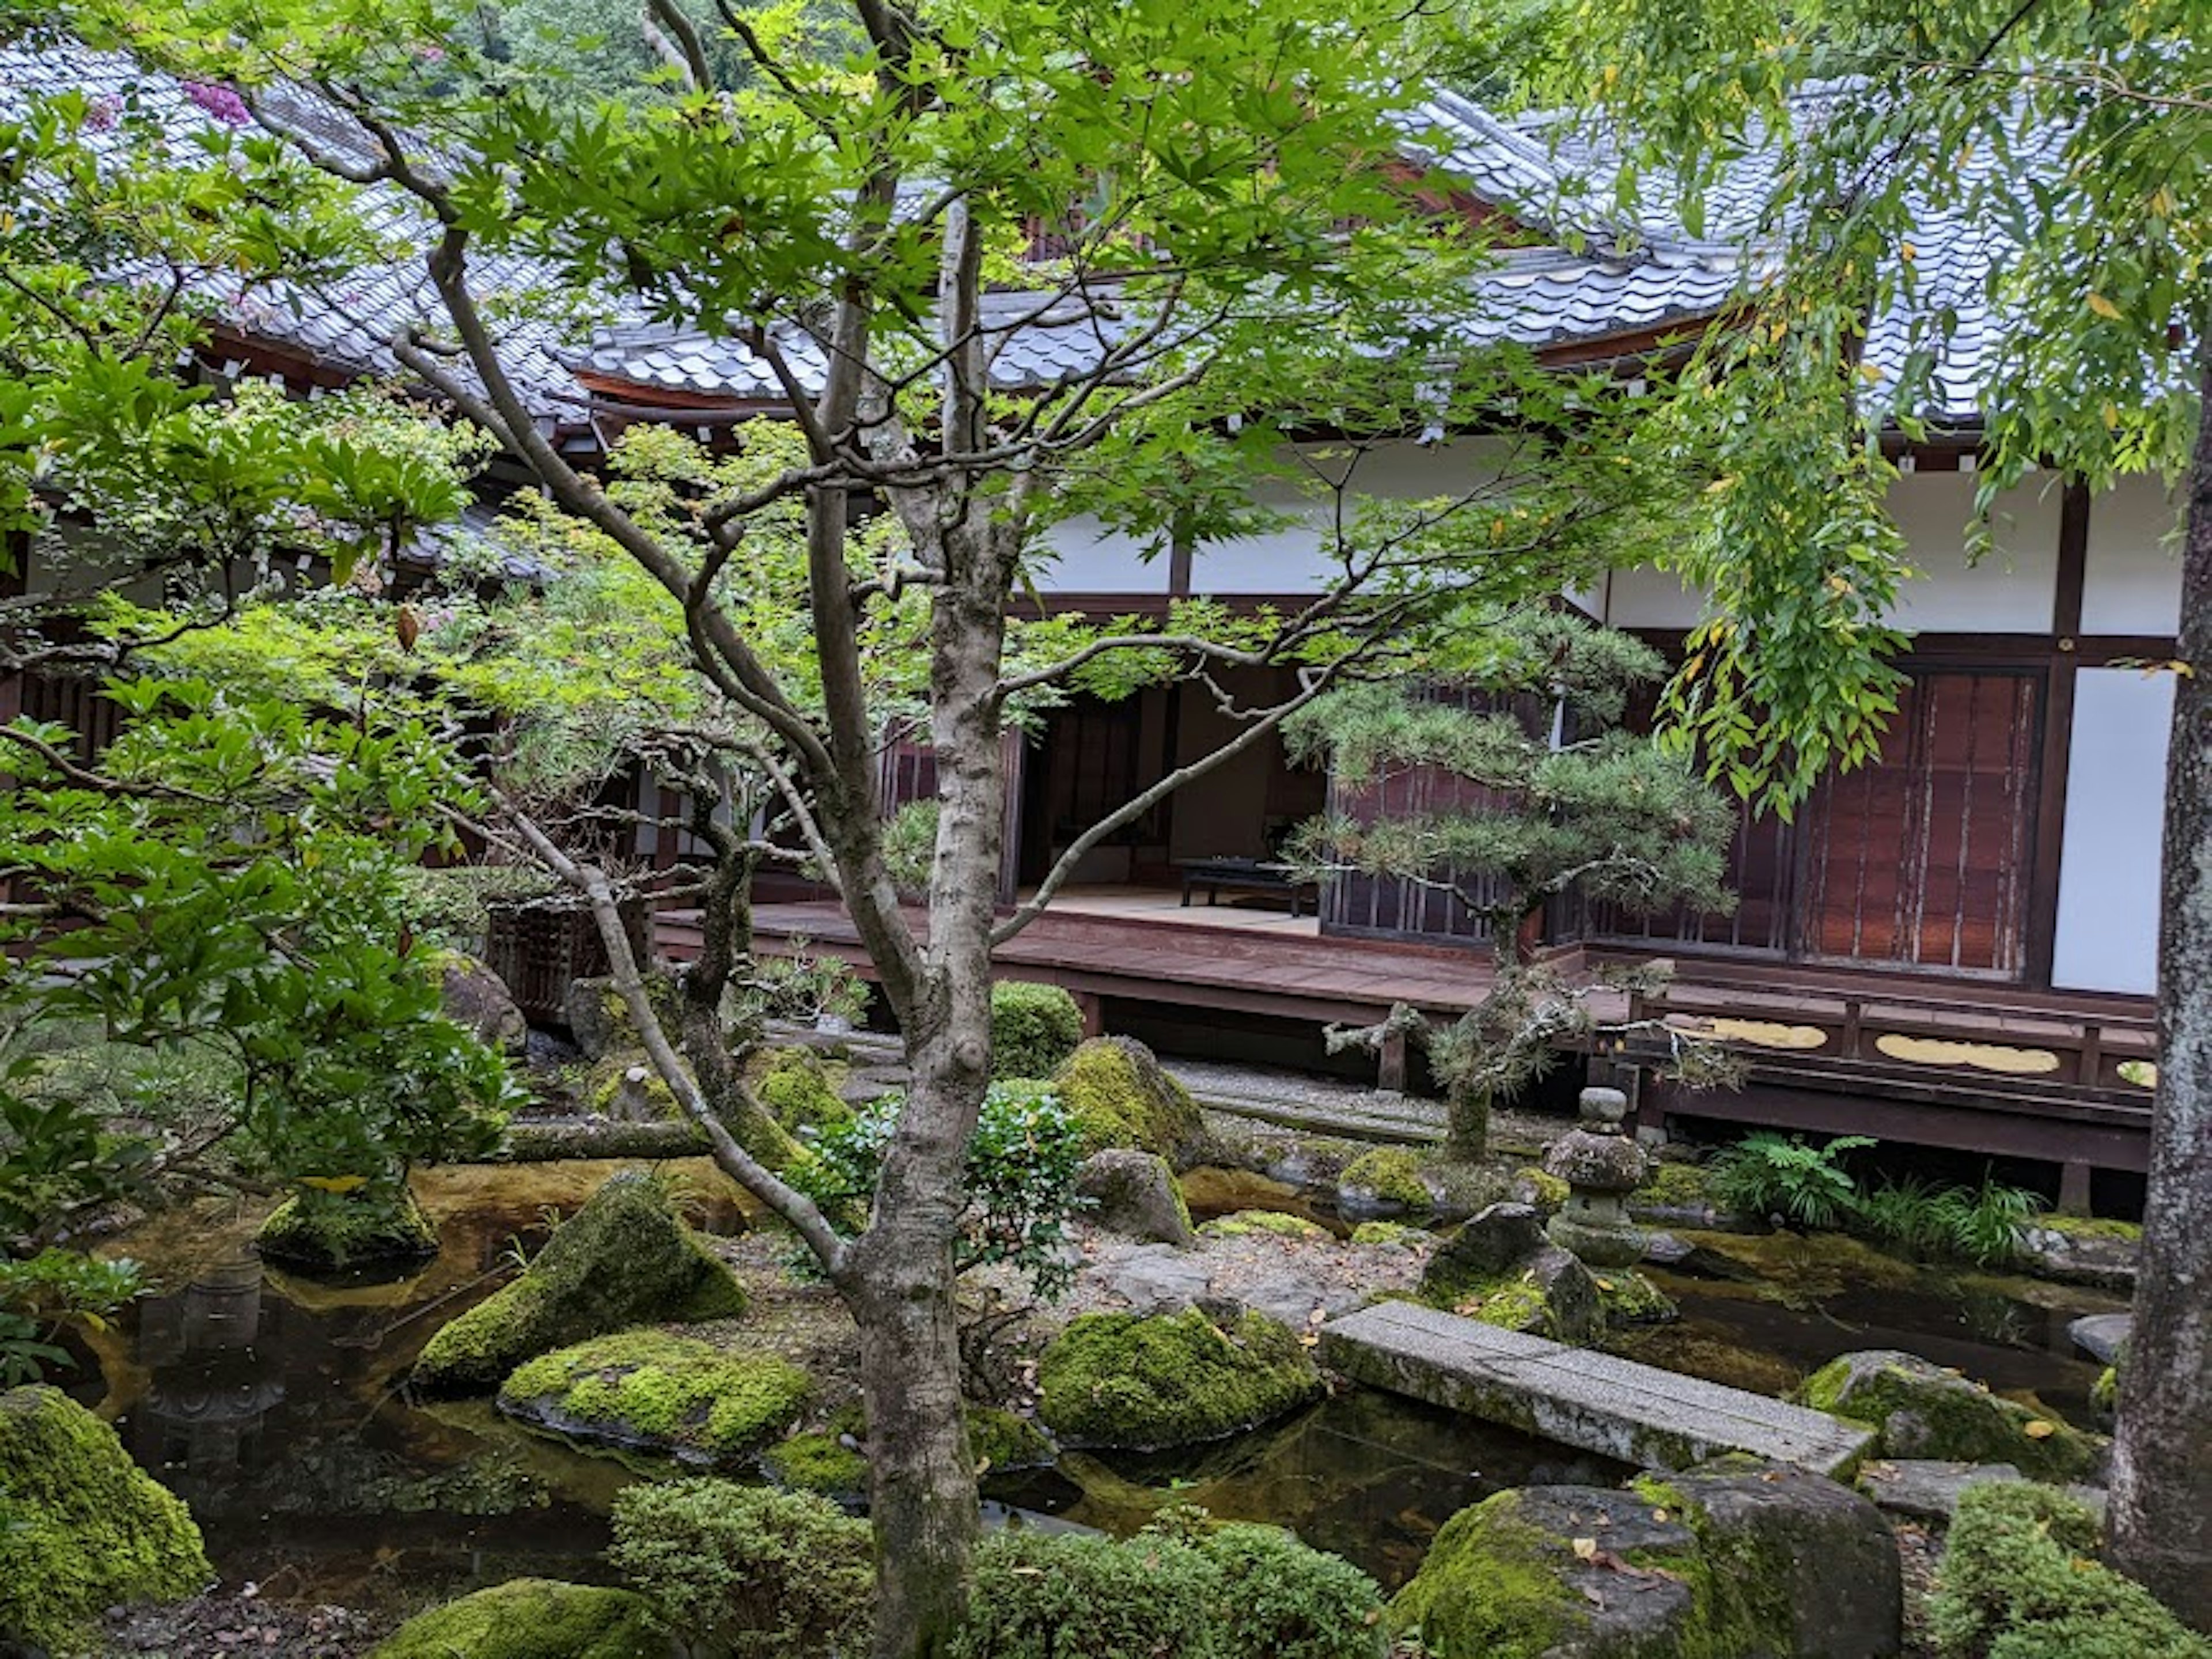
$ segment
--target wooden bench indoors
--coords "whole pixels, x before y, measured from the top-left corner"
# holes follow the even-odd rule
[[[1241,857],[1218,857],[1188,861],[1181,866],[1183,874],[1181,905],[1189,907],[1194,890],[1206,890],[1209,908],[1216,904],[1220,892],[1288,896],[1293,921],[1302,916],[1303,894],[1312,889],[1318,908],[1318,884],[1296,879],[1286,866]]]

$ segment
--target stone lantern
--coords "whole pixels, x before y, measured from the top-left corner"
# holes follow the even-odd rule
[[[1628,1103],[1622,1091],[1591,1086],[1582,1091],[1579,1101],[1580,1125],[1548,1146],[1541,1164],[1545,1171],[1567,1182],[1571,1195],[1546,1228],[1550,1239],[1593,1267],[1628,1267],[1642,1259],[1647,1237],[1630,1221],[1625,1205],[1626,1195],[1640,1185],[1647,1175],[1646,1152],[1624,1131]]]

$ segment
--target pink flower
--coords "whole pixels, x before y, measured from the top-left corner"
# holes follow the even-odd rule
[[[121,100],[112,94],[102,94],[88,104],[84,123],[87,130],[94,132],[106,132],[112,130],[117,124],[121,108]]]
[[[213,118],[228,125],[240,126],[249,124],[252,117],[244,100],[235,90],[228,87],[190,81],[183,82],[183,90],[187,97]]]
[[[446,50],[441,46],[431,44],[420,46],[417,51],[418,58],[424,63],[435,64],[443,62],[447,56]]]

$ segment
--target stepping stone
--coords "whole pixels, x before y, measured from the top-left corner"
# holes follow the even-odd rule
[[[1506,1425],[1540,1437],[1644,1467],[1686,1468],[1724,1452],[1739,1451],[1835,1476],[1857,1464],[1873,1443],[1874,1435],[1816,1411],[1589,1350],[1572,1347],[1408,1303],[1390,1301],[1361,1310],[1322,1328],[1322,1359],[1352,1379]]]
[[[2123,1312],[2087,1316],[2074,1319],[2068,1326],[2068,1334],[2075,1345],[2103,1364],[2113,1364],[2118,1347],[2127,1340],[2131,1328],[2131,1314]]]
[[[2019,1482],[2022,1478],[2018,1469],[2008,1463],[1980,1464],[1944,1460],[1878,1460],[1867,1463],[1858,1474],[1857,1488],[1883,1509],[1916,1519],[1948,1522],[1954,1513],[1962,1493],[1971,1487],[1981,1484]]]

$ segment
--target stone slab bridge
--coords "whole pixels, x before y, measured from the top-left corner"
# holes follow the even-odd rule
[[[1586,1349],[1572,1347],[1406,1302],[1383,1302],[1340,1317],[1322,1328],[1321,1358],[1354,1380],[1513,1427],[1541,1437],[1644,1468],[1685,1468],[1725,1452],[1740,1451],[1832,1476],[1844,1476],[1868,1454],[1875,1436],[1820,1412]]]

